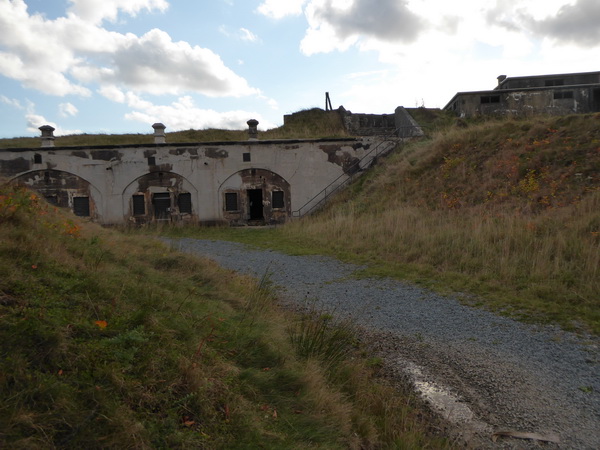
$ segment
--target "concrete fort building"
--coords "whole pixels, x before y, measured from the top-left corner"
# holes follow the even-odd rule
[[[462,117],[470,117],[480,115],[502,115],[525,116],[537,114],[566,115],[564,114],[600,112],[600,72],[587,72],[536,76],[510,77],[504,75],[498,76],[498,84],[494,89],[485,91],[461,92],[457,93],[443,109],[451,111]]]
[[[364,136],[334,139],[258,140],[257,120],[249,120],[249,140],[236,142],[168,143],[164,124],[154,123],[154,142],[143,145],[79,146],[61,147],[50,126],[41,126],[41,146],[37,148],[0,149],[0,177],[13,183],[24,185],[37,191],[51,203],[72,209],[75,214],[102,224],[138,224],[161,221],[203,223],[221,223],[234,225],[282,223],[294,216],[301,216],[323,203],[330,193],[373,164],[376,158],[394,149],[403,137]]]

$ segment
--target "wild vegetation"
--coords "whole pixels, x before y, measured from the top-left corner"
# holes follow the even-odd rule
[[[430,427],[404,394],[376,381],[377,362],[360,356],[348,324],[335,324],[316,308],[301,316],[279,310],[266,275],[260,283],[228,272],[207,261],[180,254],[152,238],[104,229],[91,223],[83,223],[69,213],[50,206],[29,190],[1,185],[0,196],[0,447],[13,449],[56,448],[397,448],[440,448],[448,445],[424,432]]]
[[[318,216],[284,228],[279,232],[292,238],[310,241],[314,246],[330,248],[337,253],[369,262],[372,272],[417,280],[433,280],[436,286],[477,295],[475,301],[536,321],[552,321],[570,329],[600,332],[600,114],[516,120],[496,120],[452,128],[437,134],[433,139],[408,145],[370,175],[362,179]]]
[[[2,186],[0,193],[0,434],[0,446],[10,448],[96,447],[293,448],[439,448],[449,444],[427,436],[428,425],[397,390],[374,382],[378,361],[361,358],[349,324],[335,324],[326,311],[313,310],[300,316],[281,313],[266,278],[260,283],[230,274],[210,263],[179,254],[138,232],[122,233],[83,222],[42,202],[33,192]],[[366,264],[365,275],[398,277],[439,290],[461,294],[464,301],[532,321],[557,323],[567,329],[600,333],[600,115],[464,121],[418,109],[430,132],[429,137],[407,144],[337,196],[319,213],[274,229],[181,228],[159,232],[236,240],[295,253],[326,253],[342,259]],[[274,139],[344,135],[336,118],[321,111],[308,111],[291,120]],[[124,144],[124,137],[90,139],[77,137],[83,145]],[[189,141],[226,140],[227,131],[199,138],[190,130]],[[2,147],[18,146],[4,139]]]
[[[320,213],[277,229],[249,234],[235,230],[197,230],[177,231],[204,236],[217,236],[278,248],[297,253],[327,253],[346,260],[369,264],[365,274],[390,276],[410,280],[439,290],[461,294],[464,300],[531,321],[556,323],[570,330],[600,333],[600,114],[518,119],[457,120],[451,127],[439,127],[446,119],[442,116],[432,117],[433,133],[426,139],[405,145],[373,171],[360,179],[339,195]]]

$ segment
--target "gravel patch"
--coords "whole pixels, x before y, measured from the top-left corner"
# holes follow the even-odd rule
[[[525,324],[462,304],[455,298],[441,295],[406,283],[389,279],[355,279],[352,274],[362,267],[321,256],[292,256],[269,250],[257,250],[241,244],[222,241],[178,239],[166,240],[173,248],[212,259],[226,268],[257,277],[268,274],[285,300],[301,305],[311,301],[341,317],[349,316],[364,329],[364,336],[373,352],[382,356],[389,371],[397,377],[412,380],[416,389],[440,400],[431,407],[447,420],[447,431],[473,448],[555,448],[600,449],[600,338],[589,336],[579,336],[565,332],[556,327]],[[532,433],[560,438],[560,444],[503,437],[494,442],[491,437],[494,432],[507,430]],[[457,407],[457,402],[465,405],[472,415]],[[452,396],[452,400],[443,400],[441,392]]]

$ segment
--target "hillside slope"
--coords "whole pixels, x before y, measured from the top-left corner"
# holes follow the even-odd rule
[[[472,123],[462,121],[429,139],[407,145],[341,194],[320,214],[289,225],[280,231],[281,238],[346,259],[370,264],[369,272],[409,279],[442,289],[478,295],[474,301],[533,320],[554,321],[566,327],[600,331],[600,114],[514,120],[488,120]]]
[[[357,357],[350,327],[332,326],[319,316],[283,314],[277,307],[267,279],[258,283],[223,270],[211,262],[183,255],[146,236],[130,236],[79,220],[67,212],[54,208],[26,189],[0,185],[0,448],[23,449],[80,448],[370,448],[387,445],[417,448],[446,445],[439,438],[427,438],[428,424],[421,419],[405,396],[374,381],[372,363]]]

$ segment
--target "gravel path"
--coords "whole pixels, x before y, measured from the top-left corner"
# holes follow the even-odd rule
[[[389,370],[399,377],[411,380],[417,389],[447,421],[449,433],[464,439],[472,448],[553,448],[600,449],[600,339],[593,337],[578,337],[554,327],[527,325],[481,310],[462,305],[456,300],[401,282],[389,279],[356,279],[351,276],[360,267],[321,256],[290,256],[273,251],[252,249],[241,244],[219,241],[181,239],[170,241],[173,248],[213,259],[226,268],[259,277],[267,272],[286,300],[301,304],[313,301],[340,316],[351,316],[364,329],[372,350],[382,356]],[[561,439],[559,443],[501,437],[495,443],[491,437],[494,432],[508,430],[533,433],[550,440]]]

